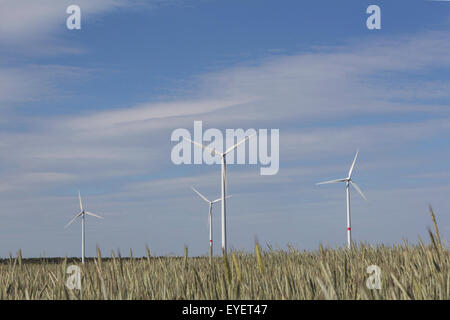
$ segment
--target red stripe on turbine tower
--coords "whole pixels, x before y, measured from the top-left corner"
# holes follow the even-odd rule
[[[352,228],[347,228],[348,231],[352,230],[350,229]]]

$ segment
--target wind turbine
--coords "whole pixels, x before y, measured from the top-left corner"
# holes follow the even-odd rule
[[[352,164],[349,171],[348,176],[347,178],[339,179],[328,181],[317,183],[317,185],[344,182],[346,183],[346,192],[347,214],[347,242],[348,248],[351,248],[351,229],[350,206],[350,190],[349,185],[351,184],[357,191],[362,197],[363,199],[367,201],[367,199],[361,190],[355,182],[351,178],[359,151],[358,149],[357,151]]]
[[[222,251],[225,256],[227,252],[226,222],[226,186],[227,188],[226,181],[226,155],[233,150],[243,143],[244,143],[256,134],[254,133],[239,142],[233,146],[229,148],[223,153],[197,142],[191,140],[187,138],[184,138],[194,144],[203,148],[210,151],[212,155],[219,155],[221,158],[221,201],[222,199],[221,208],[221,213],[222,235]]]
[[[81,216],[82,218],[82,264],[86,263],[85,262],[85,215],[89,215],[98,218],[103,219],[103,218],[93,213],[84,210],[83,208],[81,196],[79,190],[78,194],[81,212],[76,215],[65,227],[66,228],[74,222],[77,218]]]
[[[212,237],[213,233],[212,228],[212,208],[213,204],[214,204],[221,201],[223,199],[219,198],[213,201],[211,201],[208,199],[197,190],[193,187],[191,187],[193,190],[195,192],[206,202],[209,204],[209,213],[208,217],[209,227],[209,254],[210,258],[212,257],[213,253],[213,242]],[[225,198],[230,198],[231,196],[232,195],[228,196]]]

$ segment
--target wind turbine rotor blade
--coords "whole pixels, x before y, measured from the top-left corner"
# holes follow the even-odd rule
[[[204,149],[209,150],[212,154],[213,155],[217,155],[215,154],[222,155],[222,153],[217,151],[217,150],[211,148],[200,143],[194,141],[188,138],[183,138],[189,141],[195,145],[196,145]]]
[[[337,180],[333,180],[322,182],[316,183],[316,185],[329,184],[333,183],[344,182],[348,180],[346,179],[335,179]]]
[[[100,219],[104,219],[104,218],[93,213],[85,211],[85,214],[95,217]]]
[[[223,199],[219,198],[213,201],[212,202],[213,204],[221,201]],[[230,198],[233,196],[231,195],[227,196],[226,195],[225,199]]]
[[[82,213],[81,211],[80,213],[75,216],[68,224],[66,224],[65,228],[69,227]]]
[[[197,190],[193,187],[190,188],[195,192],[204,200],[208,203],[212,202],[210,201],[203,195]]]
[[[354,168],[357,158],[359,151],[358,149],[357,151],[352,164],[351,166],[348,174],[348,178],[351,178]]]
[[[80,210],[83,211],[82,201],[80,191],[78,193],[80,206]]]
[[[231,151],[236,148],[241,144],[244,143],[256,134],[257,133],[255,133],[251,135],[242,140],[233,146],[227,149],[224,154],[225,155]]]
[[[361,190],[358,186],[357,184],[350,180],[350,182],[352,185],[358,192],[363,198],[363,199],[367,201],[367,199]]]

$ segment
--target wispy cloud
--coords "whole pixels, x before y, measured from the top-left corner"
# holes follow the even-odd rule
[[[313,157],[323,156],[325,152],[351,152],[358,146],[369,148],[396,147],[408,142],[433,138],[437,135],[448,134],[450,129],[448,124],[449,110],[447,105],[425,100],[414,104],[402,101],[409,98],[406,93],[411,87],[418,93],[420,88],[399,78],[403,85],[404,91],[389,90],[392,79],[385,76],[386,72],[419,72],[438,65],[447,69],[450,65],[450,59],[446,53],[450,48],[449,33],[436,32],[398,38],[390,38],[374,43],[358,44],[345,49],[326,48],[324,52],[309,53],[286,57],[276,57],[252,67],[241,67],[201,76],[198,80],[201,85],[196,98],[180,99],[166,102],[148,103],[110,111],[90,112],[77,116],[51,116],[44,119],[36,119],[29,134],[3,133],[8,145],[2,147],[18,165],[36,168],[39,163],[47,169],[48,163],[58,167],[82,161],[85,167],[92,166],[92,172],[100,173],[105,167],[109,171],[131,163],[146,172],[151,158],[159,162],[156,167],[161,168],[170,166],[167,155],[170,151],[169,139],[171,130],[180,127],[191,128],[194,119],[204,120],[205,126],[220,127],[284,127],[281,137],[282,162],[309,155]],[[390,122],[381,117],[387,114],[416,115],[427,114],[427,119]],[[19,99],[20,85],[17,90],[7,90],[2,99]],[[351,119],[362,116],[375,117],[366,124],[353,123]],[[39,86],[34,87],[33,79],[41,78],[41,74],[30,77],[31,94],[39,90]],[[432,79],[424,87],[424,99],[428,94],[428,88],[434,88]],[[34,164],[16,158],[25,154]],[[314,127],[298,128],[303,124],[312,123]],[[112,167],[105,166],[104,161],[111,163]],[[28,82],[16,81],[23,84]]]
[[[65,93],[60,89],[56,88],[57,83],[64,82],[69,83],[74,80],[88,75],[90,69],[60,65],[28,65],[19,67],[4,67],[0,68],[0,110],[21,103],[23,104],[37,101],[50,100],[56,100],[63,97]]]
[[[4,181],[0,182],[0,190],[1,192],[22,190],[26,189],[30,189],[41,188],[47,184],[64,183],[71,182],[76,180],[76,175],[72,174],[57,172],[30,172],[16,175],[5,176]]]
[[[69,0],[56,1],[50,0],[42,0],[38,1],[30,0],[3,0],[0,4],[1,8],[0,13],[0,42],[4,44],[15,45],[28,45],[43,41],[56,40],[55,35],[65,31],[65,23],[68,16],[66,12],[67,7],[74,4],[74,2]],[[80,0],[75,3],[82,8],[82,16],[90,16],[120,9],[146,6],[142,1],[133,0],[129,1],[121,0],[98,0],[94,1],[84,0]]]

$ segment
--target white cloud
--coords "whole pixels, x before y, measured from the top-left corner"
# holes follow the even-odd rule
[[[23,105],[27,103],[32,103],[36,101],[51,100],[55,101],[64,97],[64,92],[56,88],[57,83],[65,82],[67,85],[72,81],[88,75],[90,71],[89,69],[59,65],[28,65],[21,67],[6,67],[0,68],[0,109],[4,109],[19,104]]]
[[[324,52],[301,54],[294,56],[274,58],[252,67],[241,67],[205,75],[199,78],[201,85],[196,98],[180,99],[168,102],[150,103],[109,111],[91,112],[75,117],[58,116],[34,121],[31,133],[2,134],[8,145],[2,148],[22,171],[31,166],[35,171],[41,165],[46,172],[50,166],[63,167],[69,165],[78,168],[93,167],[89,172],[100,174],[104,169],[108,172],[131,165],[137,172],[170,167],[169,155],[170,149],[169,139],[171,130],[180,127],[192,128],[193,120],[204,120],[204,127],[257,127],[281,128],[281,162],[321,157],[328,153],[338,152],[342,155],[353,152],[358,147],[374,149],[394,148],[408,142],[429,139],[449,132],[449,110],[447,106],[424,102],[412,104],[398,102],[405,98],[403,91],[390,90],[387,96],[383,93],[393,86],[390,79],[386,85],[383,81],[372,81],[373,76],[384,78],[384,71],[418,71],[438,65],[450,67],[450,60],[445,53],[448,48],[449,33],[429,33],[414,36],[388,39],[377,43],[367,43],[333,51],[330,47]],[[350,122],[356,116],[380,116],[392,114],[410,115],[425,113],[433,119],[390,123],[382,119],[364,125]],[[298,128],[303,124],[312,122],[315,126],[308,128]],[[35,72],[30,81],[43,77]],[[402,83],[404,91],[409,88],[407,81]],[[333,126],[321,123],[325,121],[333,121]],[[421,90],[413,83],[416,92]],[[62,68],[62,72],[74,72]],[[349,122],[340,124],[344,120]]]
[[[41,188],[47,184],[56,184],[74,181],[76,180],[76,176],[73,174],[57,172],[30,172],[28,173],[23,173],[16,175],[11,175],[4,177],[0,184],[0,190],[1,192],[22,190],[26,189],[35,188]]]
[[[240,100],[210,100],[188,101],[182,101],[163,103],[157,103],[140,105],[130,108],[112,111],[97,112],[89,115],[85,115],[74,119],[70,119],[63,125],[77,131],[83,131],[90,135],[94,132],[97,135],[119,135],[147,132],[170,127],[165,123],[157,122],[170,118],[180,118],[188,116],[200,116],[210,112],[218,112],[231,106],[238,106],[247,103],[249,99],[242,99]],[[152,124],[149,122],[155,120]]]
[[[69,15],[66,12],[67,7],[75,3],[71,0],[41,0],[37,1],[33,0],[2,0],[0,14],[0,42],[11,44],[29,45],[39,41],[54,40],[54,35],[67,31],[65,22]],[[79,5],[82,11],[82,18],[104,13],[122,8],[141,6],[145,4],[141,1],[131,0],[97,0],[93,1],[87,0],[78,0],[75,4]]]

